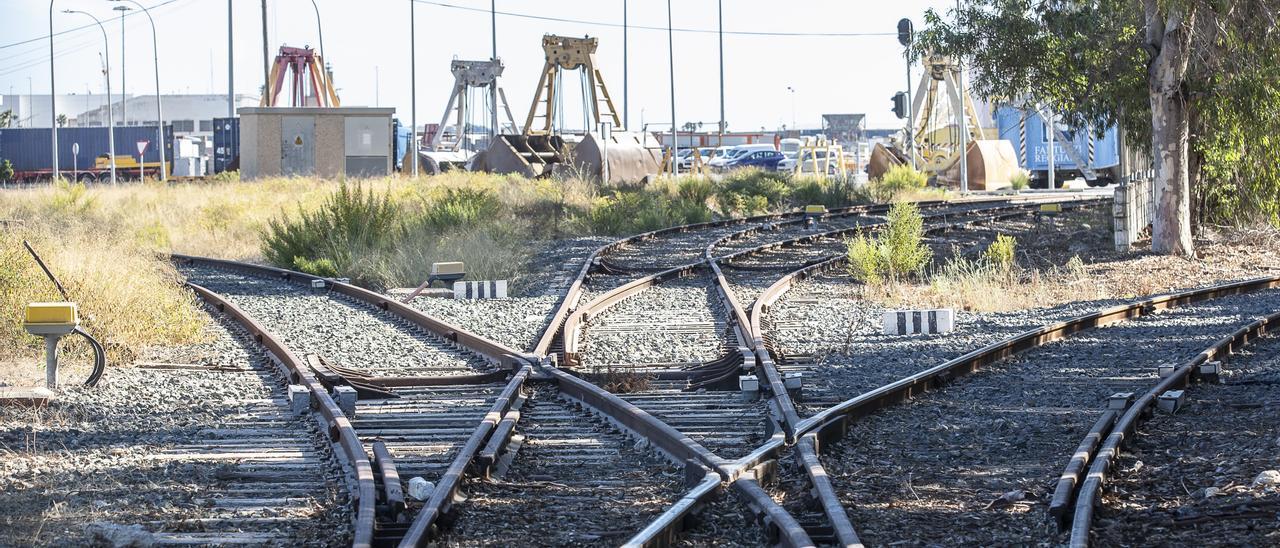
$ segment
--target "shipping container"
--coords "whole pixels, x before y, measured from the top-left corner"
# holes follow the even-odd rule
[[[213,124],[214,128],[213,141],[214,150],[213,155],[213,173],[219,173],[238,170],[239,166],[240,146],[240,120],[237,116],[227,118],[213,118]]]
[[[393,143],[393,164],[396,171],[403,169],[403,159],[411,146],[412,132],[411,128],[401,125],[398,119],[393,119],[393,134],[394,138]]]
[[[1097,179],[1090,181],[1091,186],[1103,186],[1119,180],[1119,150],[1116,126],[1112,126],[1099,133],[1090,128],[1079,130],[1063,127],[1058,128],[1069,141],[1065,143],[1055,138],[1053,145],[1055,186],[1061,186],[1064,181],[1082,176],[1081,166],[1077,165],[1067,147],[1074,149],[1075,154],[1085,161],[1086,167],[1096,173]],[[1033,186],[1042,187],[1047,186],[1049,166],[1049,128],[1039,114],[1031,110],[1021,110],[1002,105],[994,115],[998,130],[998,138],[1010,141],[1018,157],[1020,167],[1030,172]]]
[[[7,160],[13,165],[16,180],[27,181],[49,178],[52,172],[51,137],[49,128],[1,128],[0,133],[0,161]],[[59,168],[69,176],[74,171],[90,173],[96,171],[94,167],[96,158],[109,152],[107,128],[103,127],[58,128]],[[155,143],[157,132],[154,126],[116,127],[114,133],[117,157],[131,156],[136,162],[138,141],[148,142],[143,163],[159,163],[160,152]],[[166,159],[172,158],[174,139],[172,125],[166,125]],[[73,150],[78,144],[78,154],[73,154]]]

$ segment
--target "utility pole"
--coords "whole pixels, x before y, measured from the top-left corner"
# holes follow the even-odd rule
[[[261,12],[263,44],[263,58],[264,84],[262,94],[262,102],[264,105],[269,101],[270,87],[270,64],[268,38],[267,13],[267,0],[261,0]]]
[[[491,113],[490,143],[495,142],[499,133],[498,100],[496,80],[490,85],[489,93],[490,97]],[[491,0],[491,26],[492,54],[491,59],[495,61],[498,59],[497,51],[496,32],[496,0]]]
[[[168,143],[164,131],[164,120],[162,108],[158,59],[158,43],[155,24],[148,9],[135,0],[111,0],[129,2],[141,9],[149,21],[152,33],[153,49],[153,57],[155,80],[155,94],[157,114],[157,141],[160,165],[160,178],[162,182],[167,181],[167,174],[166,147]],[[122,105],[124,103],[122,91]]]
[[[416,116],[416,60],[414,2],[416,0],[409,0],[410,8],[411,68],[411,144],[412,177],[416,179],[419,173],[419,158]]]
[[[725,93],[724,60],[723,25],[723,0],[718,0],[718,25],[719,55],[720,117],[718,129],[718,139],[717,146],[723,146],[723,139],[725,128]]]
[[[316,15],[317,23],[318,36],[320,44],[321,68],[324,72],[324,80],[328,82],[328,69],[326,65],[328,61],[328,59],[325,53],[323,37],[321,16],[318,7],[318,5],[315,0],[311,0]]]
[[[50,59],[50,83],[51,81],[50,96],[51,135],[52,145],[51,149],[52,157],[52,175],[55,180],[60,178],[58,147],[58,126],[57,119],[55,73],[54,68],[53,16],[54,12],[54,2],[57,0],[50,0],[49,9],[49,37]]]
[[[672,143],[670,148],[671,152],[671,170],[673,177],[678,177],[679,172],[678,161],[678,153],[679,149],[678,140],[675,96],[674,59],[671,0],[667,0],[669,59],[670,94],[671,106],[671,125]]]
[[[131,9],[130,7],[121,5],[112,9],[120,12],[121,34],[121,101],[122,125],[128,125],[127,118],[127,92],[126,81],[125,28],[125,12]]]
[[[228,117],[232,118],[236,116],[235,107],[234,76],[234,54],[233,11],[233,0],[228,0],[227,4],[228,10],[228,110]]]
[[[910,163],[913,169],[918,169],[917,165],[915,145],[915,111],[912,99],[912,81],[911,74],[912,68],[910,46],[913,40],[913,25],[911,19],[903,18],[898,22],[898,36],[900,44],[904,46],[904,56],[906,63],[906,72],[907,80],[906,99],[908,118],[908,128],[906,133],[907,149],[910,156]]]
[[[969,131],[965,114],[967,91],[965,85],[964,67],[962,58],[957,57],[956,62],[958,70],[957,84],[959,88],[958,92],[959,102],[957,113],[960,132],[960,148],[959,152],[960,172],[960,192],[966,195],[969,191],[968,184],[968,175],[967,154]],[[960,24],[960,0],[956,1],[956,23],[958,29]]]
[[[623,99],[623,129],[629,129],[629,103],[628,96],[629,92],[628,69],[628,13],[627,0],[623,0]]]
[[[117,182],[116,167],[116,154],[114,144],[114,119],[111,101],[112,93],[111,95],[109,60],[109,40],[105,28],[100,21],[93,15],[83,11],[71,10],[64,10],[64,13],[79,13],[87,16],[94,20],[99,27],[104,39],[104,54],[103,58],[105,66],[108,124],[109,167],[110,181],[114,186]]]

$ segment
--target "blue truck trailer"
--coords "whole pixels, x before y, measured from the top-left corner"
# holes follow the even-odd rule
[[[58,128],[59,168],[62,176],[69,179],[73,177],[82,182],[108,181],[109,171],[98,159],[109,156],[107,128],[103,127]],[[13,165],[13,182],[28,183],[51,179],[53,174],[50,128],[0,128],[0,162],[7,160]],[[117,176],[121,179],[137,178],[137,168],[125,169],[120,165],[137,166],[137,143],[142,140],[148,142],[142,162],[146,176],[159,178],[159,148],[154,142],[158,136],[156,126],[128,126],[114,128],[115,149],[118,157]],[[174,136],[172,125],[165,125],[165,153],[172,166]]]
[[[1059,133],[1068,140],[1064,143],[1058,133],[1054,135],[1053,149],[1055,186],[1061,186],[1064,181],[1084,176],[1090,186],[1104,186],[1120,180],[1120,152],[1117,128],[1112,126],[1099,133],[1091,129],[1081,130],[1072,130],[1059,126]],[[1002,105],[995,113],[995,118],[999,139],[1011,141],[1019,160],[1019,166],[1030,173],[1032,187],[1047,188],[1049,167],[1049,129],[1043,117],[1034,110],[1024,110]]]

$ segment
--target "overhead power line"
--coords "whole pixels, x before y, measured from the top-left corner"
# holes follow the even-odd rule
[[[860,37],[897,36],[896,32],[785,32],[763,31],[732,31],[726,30],[722,34],[731,35],[767,37]],[[505,11],[496,11],[497,14],[509,17],[616,28],[622,28],[623,24],[601,21],[597,21],[552,17]],[[491,9],[459,5],[446,2],[427,0],[412,0],[416,3],[473,12],[490,13]],[[673,32],[709,34],[718,34],[718,29],[682,28],[672,28]],[[664,27],[637,25],[627,25],[631,29],[662,31],[666,32],[668,28]]]
[[[48,34],[44,34],[39,36],[15,42],[0,45],[0,49],[4,49],[21,45],[47,40],[51,36]],[[91,28],[97,25],[93,23],[75,27],[54,33],[53,36],[58,36]],[[182,0],[166,0],[147,8],[152,10],[161,7],[177,2]],[[130,17],[141,12],[132,11],[124,13],[124,17]]]

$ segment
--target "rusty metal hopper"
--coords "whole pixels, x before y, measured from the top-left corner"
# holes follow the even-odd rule
[[[584,136],[574,149],[572,160],[577,169],[595,179],[608,183],[625,183],[641,181],[646,177],[659,173],[661,169],[661,147],[647,133],[613,132],[607,144],[601,136],[592,134]],[[604,160],[606,153],[608,162],[607,181]]]
[[[475,157],[472,162],[472,170],[506,174],[511,172],[532,178],[550,175],[552,166],[566,161],[567,146],[559,135],[499,135],[485,151]]]

